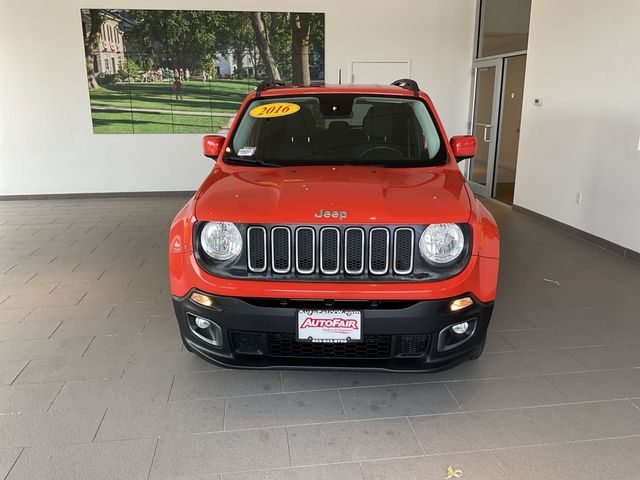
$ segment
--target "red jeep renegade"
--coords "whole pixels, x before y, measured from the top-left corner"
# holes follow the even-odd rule
[[[389,86],[286,86],[278,82],[260,84],[244,101],[226,137],[211,135],[203,137],[204,154],[217,161],[208,178],[175,218],[170,231],[169,256],[172,297],[185,348],[210,361],[229,367],[425,371],[450,366],[481,355],[495,298],[499,257],[499,238],[495,220],[473,194],[455,162],[475,155],[476,140],[469,136],[447,137],[430,99],[412,80],[402,79]]]

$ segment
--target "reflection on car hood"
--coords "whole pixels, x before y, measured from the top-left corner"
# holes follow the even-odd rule
[[[442,167],[425,169],[337,166],[311,166],[268,169],[250,167],[241,171],[227,172],[217,169],[209,176],[199,191],[196,206],[196,217],[201,220],[218,220],[242,223],[333,223],[356,224],[372,223],[387,224],[417,224],[451,222],[465,222],[469,219],[470,203],[461,173],[456,169]],[[334,216],[325,218],[324,211]]]

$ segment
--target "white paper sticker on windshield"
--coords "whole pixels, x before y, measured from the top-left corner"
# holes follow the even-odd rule
[[[240,148],[238,152],[238,156],[253,156],[256,150],[256,147],[242,147],[244,148]]]

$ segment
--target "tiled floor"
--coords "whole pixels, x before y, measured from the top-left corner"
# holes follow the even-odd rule
[[[165,248],[168,223],[184,198],[157,198],[9,201],[0,204],[0,479],[334,479],[445,479],[449,465],[464,479],[574,479],[637,478],[640,470],[640,296],[640,266],[490,202],[503,236],[502,270],[497,303],[485,354],[478,360],[435,375],[234,371],[215,368],[183,350],[169,300]]]

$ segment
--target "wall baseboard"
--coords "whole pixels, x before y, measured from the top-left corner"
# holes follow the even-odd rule
[[[0,201],[29,200],[83,199],[102,198],[120,198],[143,197],[179,197],[192,196],[196,191],[152,191],[150,192],[111,192],[79,193],[43,194],[9,195],[0,195]]]
[[[512,204],[512,211],[524,214],[553,227],[569,233],[574,236],[580,239],[599,247],[617,254],[635,262],[640,263],[640,253],[597,236],[576,228],[564,223],[515,204]]]

